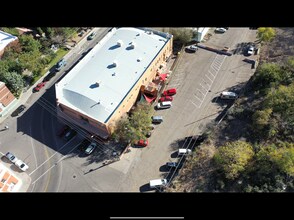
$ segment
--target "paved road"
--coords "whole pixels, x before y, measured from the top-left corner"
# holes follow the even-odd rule
[[[232,90],[237,91],[242,82],[247,81],[254,72],[251,68],[251,65],[242,61],[245,57],[241,54],[237,54],[229,57],[205,50],[200,49],[195,53],[184,53],[180,62],[167,88],[175,87],[179,90],[174,99],[172,108],[168,110],[159,110],[156,114],[164,116],[164,122],[158,126],[152,136],[149,140],[150,146],[140,152],[128,172],[121,181],[118,191],[146,191],[149,180],[168,176],[168,169],[163,165],[168,161],[176,161],[176,149],[180,147],[187,147],[187,143],[184,142],[186,136],[201,134],[201,132],[210,121],[214,120],[227,105],[227,102],[216,101],[212,102],[212,100],[216,100],[221,91],[232,89]],[[245,28],[231,28],[224,34],[214,34],[206,44],[212,46],[221,48],[227,46],[233,49],[237,47],[243,42],[255,41],[256,32]]]
[[[216,118],[219,113],[226,107],[227,103],[223,103],[216,100],[220,92],[231,88],[247,80],[253,72],[249,63],[243,62],[244,56],[238,53],[241,49],[239,43],[255,40],[255,31],[243,28],[231,28],[224,34],[214,34],[207,43],[207,45],[221,48],[227,46],[233,49],[237,47],[238,51],[235,55],[229,57],[200,49],[195,53],[184,53],[167,88],[176,87],[178,91],[171,109],[158,111],[157,115],[163,115],[165,121],[156,127],[149,141],[150,145],[146,148],[133,149],[130,153],[126,154],[121,161],[102,167],[98,155],[106,151],[106,147],[101,145],[93,156],[86,157],[76,149],[77,144],[81,141],[82,137],[78,136],[67,143],[55,135],[61,127],[62,122],[58,122],[55,116],[54,105],[54,77],[40,93],[34,94],[25,105],[30,106],[22,116],[17,118],[9,118],[5,121],[9,124],[11,130],[0,132],[0,148],[3,153],[10,150],[30,165],[29,173],[32,178],[32,184],[29,191],[40,192],[106,192],[129,191],[135,192],[147,190],[147,185],[150,179],[165,177],[168,171],[164,165],[167,161],[176,161],[174,152],[177,147],[183,146],[185,137],[196,134],[200,134],[205,125]],[[99,29],[96,40],[85,43],[85,46],[75,48],[71,57],[66,57],[69,67],[80,58],[83,52],[94,46],[107,31],[106,29]]]
[[[62,161],[67,158],[64,156],[71,152],[83,137],[78,137],[67,143],[56,136],[56,132],[62,127],[61,123],[57,121],[55,110],[55,92],[54,83],[60,76],[67,72],[69,68],[83,56],[88,51],[95,46],[108,31],[108,28],[94,28],[97,33],[95,39],[89,41],[85,38],[69,53],[64,57],[67,61],[67,66],[60,71],[56,76],[52,78],[40,92],[31,95],[25,104],[27,107],[26,111],[19,117],[15,118],[9,116],[2,124],[8,124],[10,129],[6,131],[0,132],[0,149],[2,152],[11,151],[19,158],[23,159],[31,168],[26,172],[32,177],[32,184],[28,191],[44,192],[49,191],[57,192],[62,185],[61,178],[71,179],[66,176],[73,178],[69,169],[72,166],[64,165]]]

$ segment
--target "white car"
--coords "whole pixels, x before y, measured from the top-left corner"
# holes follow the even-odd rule
[[[254,47],[253,46],[249,46],[247,52],[248,55],[252,55],[254,52]]]
[[[238,97],[238,95],[236,93],[232,92],[227,92],[225,91],[221,93],[220,96],[221,99],[237,99]]]
[[[21,160],[17,160],[15,163],[16,166],[23,171],[25,171],[30,167]]]
[[[217,28],[216,27],[215,32],[220,33],[225,33],[227,30],[224,28]]]
[[[191,45],[186,48],[189,50],[195,52],[198,50],[198,47],[194,45]]]
[[[6,158],[13,163],[14,163],[19,159],[15,157],[12,153],[8,152],[5,154],[5,156]]]
[[[157,104],[157,109],[166,109],[171,107],[172,106],[171,101],[164,101]]]

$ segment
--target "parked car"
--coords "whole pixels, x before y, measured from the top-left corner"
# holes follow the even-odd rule
[[[57,134],[59,137],[62,137],[66,132],[70,130],[70,127],[68,125],[64,125],[61,129]]]
[[[165,102],[161,102],[157,104],[157,109],[166,109],[171,107],[172,105],[170,101],[163,101]]]
[[[139,146],[146,147],[148,144],[148,139],[144,140],[142,139],[138,141],[137,145]]]
[[[225,91],[221,93],[220,96],[221,99],[234,99],[238,98],[238,95],[236,93],[232,92],[229,92]]]
[[[15,157],[12,153],[8,152],[5,154],[5,156],[10,162],[14,163],[19,159]]]
[[[51,80],[50,79],[56,75],[56,73],[57,72],[54,71],[50,72],[45,78],[44,76],[43,82],[47,82]]]
[[[67,63],[64,58],[62,59],[58,62],[56,66],[56,70],[59,71],[63,68],[62,67],[66,66]]]
[[[173,101],[173,97],[171,96],[164,96],[160,98],[159,101],[160,102],[169,101]]]
[[[179,149],[178,151],[178,155],[187,155],[192,153],[191,149]]]
[[[157,179],[153,180],[150,180],[149,184],[150,188],[153,188],[151,189],[158,187],[165,186],[167,183],[167,179]]]
[[[152,116],[152,123],[157,124],[161,123],[162,121],[163,123],[163,116]]]
[[[40,82],[42,83],[38,83],[37,86],[32,90],[35,92],[39,92],[41,88],[43,88],[45,86],[46,82]]]
[[[14,117],[18,116],[19,114],[25,110],[26,106],[25,105],[21,105],[13,112],[12,112],[11,116]]]
[[[97,143],[93,142],[86,148],[85,152],[87,155],[91,154],[95,149],[97,147]]]
[[[64,138],[67,142],[68,141],[74,137],[77,133],[75,130],[71,129],[65,133]]]
[[[15,163],[16,166],[23,171],[25,171],[30,167],[21,160],[17,160]]]
[[[227,30],[224,28],[216,28],[215,31],[217,33],[225,33]]]
[[[166,90],[163,92],[163,96],[170,96],[175,95],[177,91],[175,90],[177,89],[173,88],[171,89]]]
[[[199,49],[198,48],[196,45],[191,45],[185,48],[190,51],[195,52]]]
[[[87,146],[89,146],[90,142],[91,143],[88,139],[84,139],[78,146],[78,149],[82,151],[85,151]]]
[[[97,32],[93,32],[86,38],[89,40],[91,40],[95,37],[96,33]]]
[[[247,55],[250,55],[248,56],[253,55],[254,51],[254,47],[250,45],[248,48],[247,53]]]
[[[166,165],[167,167],[176,168],[178,165],[178,163],[176,162],[167,162]]]

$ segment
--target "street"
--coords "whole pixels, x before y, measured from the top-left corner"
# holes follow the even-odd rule
[[[201,49],[194,53],[183,52],[176,68],[171,75],[167,88],[177,88],[177,93],[174,97],[173,106],[169,109],[157,111],[155,115],[163,115],[164,121],[157,126],[149,139],[149,145],[145,148],[134,148],[119,161],[106,166],[101,166],[103,161],[99,159],[102,154],[109,154],[115,150],[101,142],[93,155],[87,156],[79,151],[78,144],[85,138],[85,134],[79,130],[77,136],[67,142],[56,135],[63,125],[64,121],[58,121],[56,116],[55,91],[54,84],[58,78],[68,71],[71,67],[75,63],[107,33],[108,28],[99,28],[94,39],[88,42],[85,37],[65,58],[68,64],[38,92],[32,95],[25,104],[28,108],[18,117],[8,117],[1,125],[9,125],[9,130],[0,131],[0,149],[1,153],[12,152],[28,164],[30,168],[26,173],[31,177],[31,185],[28,192],[143,192],[148,191],[147,185],[151,179],[166,178],[172,174],[165,166],[166,162],[177,160],[176,149],[186,146],[185,137],[201,134],[207,125],[217,117],[228,104],[217,101],[219,94],[223,91],[229,90],[238,92],[243,84],[254,73],[255,69],[251,69],[251,65],[243,61],[244,55],[240,52],[228,56]],[[232,50],[241,51],[240,44],[244,42],[255,42],[256,31],[245,28],[230,28],[225,34],[213,34],[205,44],[219,48],[228,47]]]

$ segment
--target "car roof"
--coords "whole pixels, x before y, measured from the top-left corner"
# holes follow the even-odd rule
[[[232,92],[224,91],[226,92],[222,92],[222,95],[234,96],[238,95],[236,93]]]

